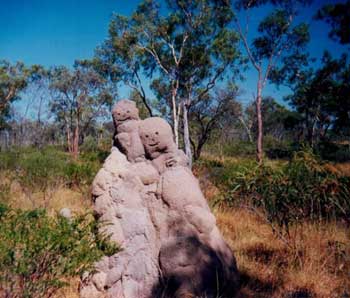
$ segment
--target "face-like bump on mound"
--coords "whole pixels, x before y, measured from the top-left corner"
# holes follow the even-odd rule
[[[116,127],[122,123],[129,120],[139,120],[139,112],[136,106],[136,103],[132,101],[125,99],[118,101],[115,105],[112,110],[112,114],[114,122],[114,124]]]
[[[115,106],[113,107],[112,114],[115,127],[114,144],[120,151],[126,155],[128,160],[132,162],[139,161],[144,159],[145,151],[138,132],[140,120],[139,116],[139,112],[135,102],[128,100],[124,99],[117,102]]]
[[[172,130],[170,126],[164,119],[157,117],[151,117],[143,120],[140,126],[140,136],[146,152],[151,158],[156,158],[159,154],[163,153],[167,153],[173,151],[176,147],[173,139]]]

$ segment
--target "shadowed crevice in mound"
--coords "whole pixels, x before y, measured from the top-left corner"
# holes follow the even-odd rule
[[[224,257],[205,244],[197,236],[193,235],[192,236],[174,237],[170,239],[162,246],[159,257],[160,267],[163,269],[160,282],[154,285],[153,292],[153,297],[166,298],[200,297],[211,298],[221,297],[222,298],[234,298],[238,287],[238,280],[233,278],[237,270],[234,263],[230,269],[224,262]]]

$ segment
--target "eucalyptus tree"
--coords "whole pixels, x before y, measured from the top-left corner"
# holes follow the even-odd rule
[[[133,96],[140,98],[142,103],[147,111],[149,116],[153,116],[152,104],[146,94],[145,88],[146,85],[143,81],[143,74],[144,68],[142,64],[142,54],[138,49],[136,45],[136,36],[132,29],[130,18],[117,14],[113,14],[109,26],[109,37],[102,45],[97,48],[93,62],[96,70],[101,74],[116,84],[122,82],[127,86],[132,89]]]
[[[152,80],[151,86],[157,95],[161,104],[157,109],[171,115],[176,144],[179,144],[180,117],[182,112],[184,140],[186,153],[191,160],[190,136],[188,118],[192,108],[205,97],[216,84],[228,74],[228,70],[234,65],[238,56],[237,48],[235,44],[238,40],[237,35],[226,27],[231,20],[232,15],[227,7],[219,5],[215,0],[193,0],[189,1],[171,0],[166,0],[166,14],[155,0],[144,0],[129,19],[115,14],[110,25],[110,37],[102,49],[113,49],[115,57],[112,62],[121,70],[123,80],[130,86],[137,91],[151,114],[151,108],[146,98],[140,75],[144,75]],[[104,55],[108,57],[113,57],[113,55]]]
[[[256,90],[254,95],[258,129],[256,145],[256,155],[257,161],[261,163],[263,160],[263,125],[262,102],[264,88],[268,82],[278,82],[285,74],[287,70],[286,65],[292,66],[292,70],[296,71],[299,66],[306,63],[307,59],[307,55],[305,52],[305,47],[309,39],[308,25],[304,23],[293,24],[299,12],[298,8],[308,4],[308,0],[261,0],[257,1],[245,0],[238,0],[233,2],[233,9],[235,13],[234,20],[234,25],[239,35],[248,60],[257,74]],[[250,17],[252,13],[256,13],[260,8],[260,14],[263,8],[266,8],[267,14],[258,24],[253,39],[249,35],[249,29],[252,24]],[[289,72],[291,75],[291,68]]]
[[[169,7],[178,20],[174,32],[182,32],[187,38],[185,46],[183,49],[183,60],[179,68],[180,87],[179,92],[182,106],[183,132],[186,154],[191,159],[190,132],[189,119],[192,119],[191,114],[195,111],[200,118],[206,117],[208,111],[203,107],[207,107],[212,111],[211,118],[212,120],[207,128],[212,127],[223,111],[223,109],[229,107],[229,101],[217,100],[219,98],[211,90],[223,80],[227,83],[235,79],[238,74],[238,70],[237,66],[240,61],[240,54],[238,50],[238,44],[239,38],[235,31],[230,30],[228,26],[232,18],[232,14],[230,10],[217,1],[200,0],[186,1],[173,0],[168,2]],[[192,148],[198,152],[194,154],[197,159],[200,154],[201,148],[207,140],[212,129],[210,128],[205,133],[201,134],[202,138],[197,142],[197,148]],[[234,95],[229,99],[234,100]],[[202,109],[199,107],[203,102]]]
[[[325,52],[321,62],[321,66],[317,69],[310,68],[300,73],[297,79],[292,87],[293,93],[286,98],[292,107],[302,115],[302,119],[306,132],[306,141],[312,146],[316,145],[321,138],[325,138],[332,129],[338,136],[343,135],[350,136],[350,131],[349,127],[350,121],[350,63],[347,55],[343,54],[340,58],[336,59],[331,56],[329,52]]]
[[[237,100],[238,88],[234,85],[228,84],[221,87],[215,88],[214,92],[208,93],[195,105],[192,105],[190,117],[191,132],[190,140],[193,150],[193,156],[195,160],[199,159],[204,145],[209,141],[212,136],[214,131],[220,131],[229,126],[240,124],[243,114],[243,109],[241,103]]]
[[[31,72],[23,63],[19,62],[12,64],[7,61],[3,60],[0,63],[0,128],[4,126],[5,119],[8,115],[9,111],[10,103],[19,98],[19,93],[27,86],[28,78]]]
[[[87,61],[79,61],[74,64],[72,71],[66,67],[55,67],[50,70],[50,89],[52,97],[51,110],[55,116],[57,121],[61,123],[64,128],[66,133],[67,145],[69,152],[76,158],[79,153],[79,146],[82,141],[84,134],[99,117],[103,117],[111,107],[116,90],[114,85],[109,84],[108,81],[95,70],[91,63]]]

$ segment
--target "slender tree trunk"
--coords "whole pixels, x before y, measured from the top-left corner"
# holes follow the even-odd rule
[[[250,129],[246,123],[242,116],[238,116],[240,117],[238,118],[242,124],[244,128],[245,129],[250,143],[253,143],[253,139]]]
[[[258,128],[258,132],[256,146],[256,159],[260,165],[263,161],[263,124],[261,106],[262,108],[262,83],[261,72],[259,72],[259,75],[257,87],[256,108],[257,120]]]
[[[189,165],[191,169],[192,167],[192,156],[190,140],[189,128],[188,119],[188,108],[186,103],[184,101],[183,106],[183,117],[184,135],[184,141],[185,153],[189,161]]]
[[[311,114],[308,109],[307,109],[305,113],[306,117],[305,115],[306,120],[305,122],[306,130],[305,134],[306,136],[306,140],[310,147],[313,147],[313,124],[310,122],[312,122],[310,118],[311,118],[310,114]]]
[[[71,153],[73,152],[72,144],[71,139],[72,141],[71,136],[71,132],[69,127],[67,125],[66,132],[67,138],[67,142],[68,152]]]
[[[205,143],[205,141],[198,141],[198,144],[196,148],[194,148],[193,157],[195,161],[199,159],[201,155],[202,149]]]
[[[177,107],[176,102],[177,92],[179,83],[178,81],[173,85],[172,92],[172,103],[173,121],[173,128],[175,140],[175,143],[178,149],[179,143],[179,139],[178,130],[179,132],[178,126]]]
[[[78,159],[77,158],[79,154],[79,121],[77,121],[77,122],[74,133],[73,142],[73,155],[74,159]]]
[[[66,134],[67,138],[67,143],[68,151],[71,155],[73,151],[72,135],[73,131],[72,133],[73,128],[72,121],[72,113],[70,113],[70,115],[68,119],[66,118],[68,117],[64,117],[65,123]]]

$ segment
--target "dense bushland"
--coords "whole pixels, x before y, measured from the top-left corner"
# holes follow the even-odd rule
[[[260,166],[253,159],[226,159],[222,161],[218,159],[210,159],[202,161],[208,168],[217,186],[221,189],[221,193],[216,203],[221,205],[230,206],[244,205],[250,208],[257,208],[256,211],[262,212],[268,221],[276,224],[288,234],[289,226],[294,223],[303,220],[339,220],[350,222],[350,177],[344,176],[332,170],[332,166],[323,162],[309,150],[295,152],[290,161],[282,161],[268,162]]]
[[[98,225],[92,216],[87,214],[69,219],[59,216],[49,217],[44,209],[36,209],[29,211],[9,208],[0,204],[0,297],[12,298],[17,297],[52,297],[58,289],[66,285],[68,278],[81,274],[87,270],[91,270],[94,262],[98,260],[105,254],[114,254],[118,247],[108,241],[108,236],[97,235]]]
[[[25,195],[30,201],[34,207],[47,207],[55,191],[60,187],[74,188],[86,195],[94,177],[100,167],[101,162],[105,156],[105,151],[94,151],[82,153],[79,159],[74,159],[68,154],[58,148],[50,147],[46,147],[40,150],[32,148],[19,148],[8,151],[0,152],[0,169],[2,177],[0,184],[0,190],[1,194],[0,199],[4,202],[9,201],[9,190],[13,183],[17,183]],[[40,205],[36,197],[39,193],[43,197]]]

